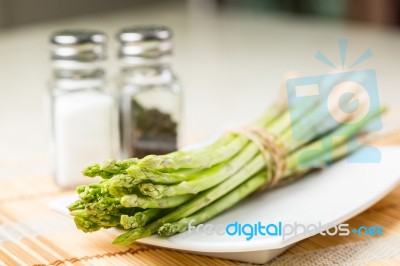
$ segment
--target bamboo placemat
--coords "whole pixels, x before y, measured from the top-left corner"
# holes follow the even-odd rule
[[[115,236],[106,230],[89,234],[85,234],[75,228],[72,219],[51,211],[48,207],[49,202],[61,196],[72,193],[59,190],[53,183],[50,178],[38,177],[37,178],[11,179],[0,180],[0,265],[151,265],[237,265],[242,263],[219,259],[137,244],[128,247],[114,246],[111,243]],[[368,210],[348,221],[350,228],[363,225],[379,225],[384,228],[384,237],[373,237],[352,235],[344,237],[335,236],[331,237],[316,235],[297,244],[275,259],[267,264],[269,265],[400,265],[400,185],[381,201]],[[380,145],[396,143],[400,144],[400,132],[380,141]]]

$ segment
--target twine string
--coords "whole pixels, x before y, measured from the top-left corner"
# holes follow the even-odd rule
[[[284,174],[286,167],[286,162],[287,152],[284,146],[273,133],[267,131],[267,130],[257,127],[251,125],[247,125],[233,130],[228,131],[228,133],[240,135],[248,139],[255,144],[260,151],[264,158],[265,162],[266,171],[267,179],[268,180],[264,186],[260,188],[262,190],[271,188],[277,185]]]

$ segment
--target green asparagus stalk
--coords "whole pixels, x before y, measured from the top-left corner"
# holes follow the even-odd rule
[[[74,216],[74,220],[78,228],[85,232],[93,232],[98,230],[102,228],[106,228],[115,227],[119,225],[120,221],[120,216],[116,215],[93,215],[88,212],[85,210],[73,210],[71,213],[72,216]]]
[[[127,174],[123,174],[115,175],[111,178],[108,181],[105,185],[107,190],[112,196],[117,197],[122,197],[123,195],[130,194],[137,188],[140,183],[147,182],[153,182],[156,184],[176,184],[191,178],[187,175],[192,173],[194,171],[186,171],[186,174],[183,170],[179,173],[165,173],[148,169],[136,169],[136,166],[127,169]]]
[[[135,194],[127,195],[123,196],[120,200],[121,205],[125,207],[139,207],[144,209],[151,208],[159,208],[163,209],[168,208],[172,208],[180,205],[192,199],[196,195],[186,194],[177,196],[167,197],[159,199],[152,198],[139,196]]]
[[[86,185],[78,186],[76,190],[82,202],[92,202],[97,200],[102,194],[102,192],[104,192],[103,188],[101,184],[93,184],[89,185]]]
[[[118,174],[125,173],[125,170],[129,167],[133,165],[137,164],[138,160],[137,158],[132,158],[122,161],[114,160],[110,160],[106,161],[102,164],[97,164],[97,163],[87,167],[82,171],[83,175],[84,175],[88,177],[94,177],[98,176],[104,178],[102,179],[107,179],[111,178],[114,174]]]
[[[85,208],[87,212],[95,215],[98,214],[102,213],[107,214],[118,214],[123,207],[120,203],[119,199],[111,197],[106,197],[106,196],[101,198],[97,201],[96,202],[88,203],[85,204]]]
[[[188,172],[188,171],[175,172],[171,173],[166,173],[159,171],[153,169],[140,167],[135,165],[127,169],[127,173],[135,180],[132,181],[138,184],[144,182],[153,182],[163,184],[175,184],[187,180],[188,173],[193,172],[193,171]]]
[[[136,213],[132,216],[126,215],[121,215],[120,219],[120,223],[124,228],[125,229],[132,229],[146,225],[149,222],[157,218],[166,213],[166,210],[162,209],[148,209],[141,212]]]

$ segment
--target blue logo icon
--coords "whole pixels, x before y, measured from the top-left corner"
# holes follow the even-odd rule
[[[338,67],[319,51],[316,55],[316,59],[335,69],[329,74],[296,78],[287,80],[286,86],[288,98],[288,103],[291,120],[293,138],[298,141],[310,141],[310,136],[304,133],[304,127],[315,125],[313,129],[317,134],[327,132],[329,137],[323,139],[320,147],[306,150],[299,157],[301,167],[317,167],[321,165],[312,165],[301,162],[311,161],[306,159],[315,154],[321,149],[334,151],[333,147],[338,143],[347,142],[345,154],[347,154],[361,146],[360,152],[346,158],[348,162],[357,163],[379,163],[381,158],[380,151],[375,147],[363,145],[355,138],[351,139],[344,139],[346,135],[340,130],[331,130],[340,125],[346,125],[348,131],[353,129],[357,131],[361,129],[365,132],[372,132],[380,130],[382,126],[381,118],[376,116],[380,109],[376,73],[374,69],[358,70],[351,70],[373,55],[371,49],[367,50],[345,71],[346,52],[348,44],[347,40],[339,40],[342,67]],[[312,124],[305,115],[310,112],[314,112]],[[373,116],[373,123],[367,123]]]

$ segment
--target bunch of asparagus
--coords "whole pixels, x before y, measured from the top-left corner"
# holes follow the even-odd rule
[[[93,164],[82,171],[85,176],[102,178],[99,183],[77,187],[79,199],[68,208],[78,228],[86,232],[92,232],[102,228],[119,227],[128,230],[114,240],[113,244],[128,245],[138,239],[155,234],[169,236],[187,230],[189,222],[193,225],[203,223],[231,207],[270,182],[277,170],[271,152],[261,150],[259,145],[245,136],[232,132],[224,135],[213,144],[194,150],[173,152],[165,155],[151,155],[140,159],[134,158],[122,161],[110,160],[100,164]],[[291,106],[290,112],[285,104],[275,103],[260,119],[251,125],[264,130],[269,134],[275,136],[275,140],[286,153],[282,159],[286,166],[279,179],[279,183],[285,183],[303,175],[310,170],[325,165],[346,155],[357,149],[357,145],[347,145],[348,140],[359,134],[365,126],[380,114],[383,110],[371,110],[360,123],[340,123],[326,117],[332,115],[326,112],[322,101],[311,101],[306,104]],[[349,113],[345,121],[350,121],[356,117]],[[292,132],[299,133],[294,140]]]

